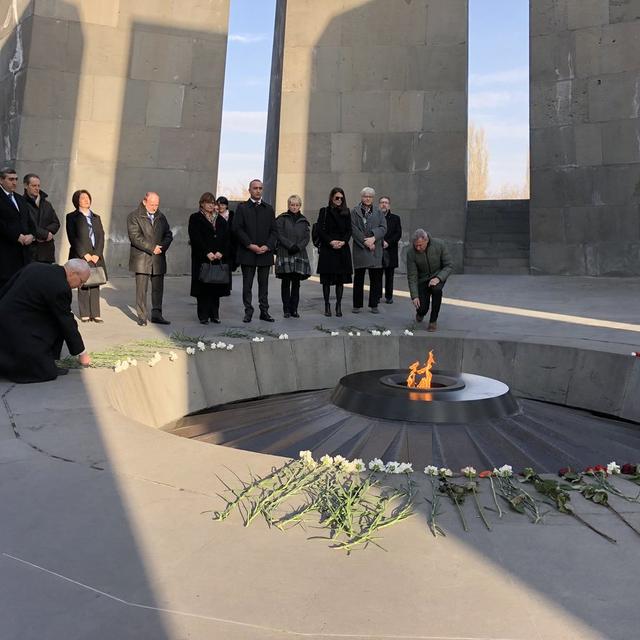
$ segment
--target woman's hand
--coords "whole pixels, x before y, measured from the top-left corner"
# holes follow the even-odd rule
[[[206,257],[211,261],[215,260],[216,258],[215,256],[217,255],[212,252],[209,252]]]
[[[216,252],[214,255],[214,259],[217,260],[221,260],[223,258],[223,254],[219,253],[221,252]]]

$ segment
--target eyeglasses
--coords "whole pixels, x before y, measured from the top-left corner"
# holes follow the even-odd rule
[[[339,195],[336,195],[332,198],[335,200],[343,200],[343,196]]]

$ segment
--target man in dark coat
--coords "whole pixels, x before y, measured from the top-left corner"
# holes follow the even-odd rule
[[[136,309],[138,317],[137,324],[144,327],[148,321],[147,304],[147,293],[149,280],[151,280],[151,292],[152,304],[151,323],[170,324],[162,315],[162,307],[164,276],[167,269],[166,252],[174,238],[165,215],[159,210],[160,198],[156,192],[148,192],[136,210],[130,213],[127,220],[128,233],[131,244],[129,266],[129,270],[135,274],[136,282]]]
[[[398,265],[398,245],[402,235],[401,221],[399,216],[391,212],[390,205],[390,198],[387,196],[382,196],[379,200],[379,207],[385,216],[387,224],[387,230],[383,242],[383,262],[385,302],[388,304],[393,304],[394,280],[394,272]]]
[[[15,170],[11,168],[0,169],[0,288],[4,285],[14,274],[31,261],[31,245],[35,238],[35,225],[25,201],[20,195],[15,193],[18,178]]]
[[[241,267],[243,278],[243,302],[245,310],[243,322],[250,322],[254,311],[252,304],[252,288],[255,275],[257,271],[260,320],[275,322],[268,312],[268,282],[270,269],[273,264],[273,257],[277,244],[277,231],[273,207],[262,200],[263,183],[255,178],[249,185],[250,198],[238,206],[233,219],[233,230],[237,243],[237,262]]]
[[[88,264],[84,260],[74,259],[62,266],[39,263],[31,263],[18,272],[0,291],[0,374],[17,383],[42,382],[52,380],[69,371],[57,367],[55,361],[60,358],[62,345],[65,341],[71,355],[78,355],[79,362],[86,367],[90,361],[71,309],[72,289],[80,287],[88,279],[90,272]]]
[[[48,194],[42,190],[40,178],[36,174],[31,173],[24,175],[24,197],[35,225],[35,241],[31,245],[33,261],[51,263],[55,262],[55,250],[54,237],[60,227],[60,222],[54,208],[47,199]]]
[[[441,240],[431,237],[424,229],[417,229],[412,236],[412,245],[407,252],[407,276],[409,289],[412,302],[416,310],[416,321],[421,323],[429,308],[432,300],[428,331],[432,332],[437,330],[437,322],[443,295],[442,290],[447,279],[453,270],[452,261],[445,243]]]

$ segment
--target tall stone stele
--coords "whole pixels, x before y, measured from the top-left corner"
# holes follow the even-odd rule
[[[344,187],[350,206],[358,202],[361,187],[373,186],[379,195],[391,196],[393,210],[402,217],[405,239],[419,226],[448,242],[459,268],[462,264],[466,200],[467,97],[467,44],[468,0],[278,0],[265,166],[265,196],[274,200],[278,211],[284,211],[289,194],[302,194],[304,212],[314,220],[320,207],[326,205],[330,189],[337,185]]]
[[[635,0],[546,0],[531,2],[531,267],[533,273],[609,276],[640,275],[640,4]]]
[[[197,209],[200,193],[216,189],[229,8],[229,0],[160,0],[137,2],[126,0],[9,0],[0,4],[6,12],[0,18],[0,122],[2,126],[1,164],[15,163],[20,174],[33,171],[41,176],[43,186],[60,215],[71,210],[71,194],[80,187],[91,191],[94,209],[102,217],[107,237],[106,257],[111,273],[127,270],[129,246],[125,218],[149,189],[158,192],[176,238],[168,256],[171,273],[186,273],[189,267],[186,225],[189,214]],[[57,240],[61,258],[66,257],[66,241]]]

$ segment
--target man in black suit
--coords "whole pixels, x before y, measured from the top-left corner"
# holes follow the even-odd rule
[[[25,201],[20,195],[15,193],[18,179],[16,171],[11,168],[2,168],[0,172],[0,288],[4,285],[14,274],[31,261],[31,245],[35,238],[35,225]]]
[[[31,263],[15,274],[0,291],[0,374],[17,383],[42,382],[52,380],[69,371],[57,367],[55,361],[60,358],[62,345],[66,341],[69,352],[78,356],[79,363],[85,366],[90,365],[90,358],[86,351],[71,309],[72,289],[79,287],[87,281],[90,273],[88,264],[84,260],[74,259],[62,266],[43,263]]]
[[[35,174],[29,173],[23,177],[24,191],[24,198],[35,225],[35,240],[31,245],[33,261],[55,263],[55,250],[54,237],[60,227],[60,222],[53,206],[48,200],[48,194],[41,187],[40,177]]]
[[[162,305],[164,276],[167,270],[166,253],[173,239],[172,233],[165,215],[159,210],[160,198],[156,192],[148,192],[136,210],[130,213],[127,220],[128,233],[131,244],[129,266],[129,270],[135,274],[136,282],[136,309],[138,317],[137,324],[144,327],[148,321],[147,304],[147,292],[150,279],[152,305],[151,322],[166,325],[171,323],[162,316]]]
[[[245,310],[243,322],[250,322],[254,311],[252,304],[252,288],[255,275],[257,270],[260,319],[269,322],[275,322],[268,312],[268,282],[270,269],[273,264],[273,255],[277,242],[277,232],[273,207],[262,200],[263,183],[255,178],[249,185],[250,198],[238,206],[233,219],[233,231],[237,244],[237,262],[241,267],[243,278],[243,302]]]
[[[387,230],[383,242],[383,262],[385,301],[388,305],[393,303],[394,284],[394,272],[399,263],[398,258],[398,246],[402,236],[402,230],[401,221],[399,216],[391,212],[390,203],[390,198],[387,196],[382,196],[379,200],[379,207],[385,216],[387,225]]]

